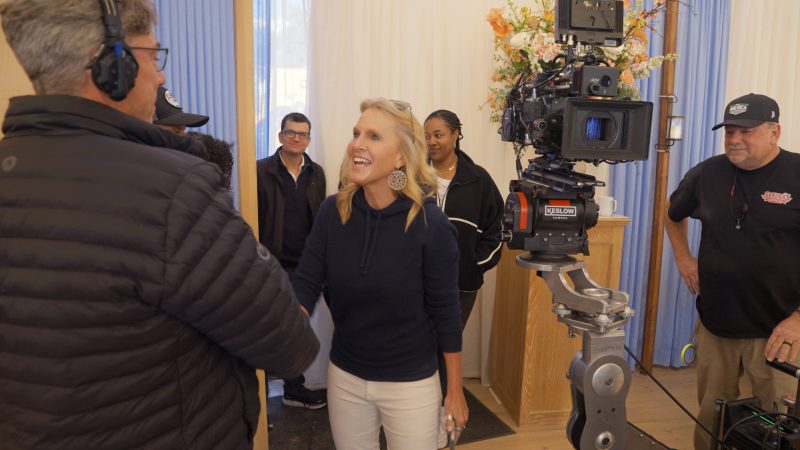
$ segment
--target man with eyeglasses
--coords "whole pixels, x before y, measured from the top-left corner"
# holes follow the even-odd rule
[[[299,261],[306,240],[318,210],[325,197],[325,177],[322,167],[311,160],[306,151],[310,144],[311,121],[302,113],[294,112],[283,117],[278,138],[281,145],[272,156],[257,161],[259,240],[278,259],[285,270],[291,275]],[[284,379],[284,394],[283,401],[284,405],[316,409],[326,407],[326,390],[309,390],[304,385],[305,379],[302,375],[296,378]]]
[[[216,166],[192,155],[202,151],[202,144],[152,126],[158,87],[165,82],[159,57],[165,55],[152,32],[157,17],[151,0],[5,0],[0,3],[0,20],[8,43],[33,84],[36,95],[12,98],[3,124],[4,137],[0,143],[0,446],[4,449],[252,449],[259,416],[258,382],[254,366],[291,378],[301,373],[315,358],[319,344],[279,262],[260,244],[235,209]]]

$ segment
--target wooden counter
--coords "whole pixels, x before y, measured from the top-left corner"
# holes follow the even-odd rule
[[[571,408],[571,399],[566,374],[571,360],[581,346],[581,337],[569,338],[566,326],[558,322],[551,310],[552,295],[545,283],[535,272],[518,266],[515,261],[516,256],[524,252],[505,248],[497,269],[496,295],[491,335],[489,377],[491,388],[517,423],[521,425],[546,417],[566,416]],[[589,231],[590,256],[579,255],[587,262],[589,275],[602,286],[618,289],[619,285],[624,227],[630,221],[626,216],[600,217],[599,224]]]

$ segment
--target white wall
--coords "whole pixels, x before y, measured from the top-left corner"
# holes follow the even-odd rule
[[[726,93],[727,100],[752,92],[764,94],[773,98],[779,103],[782,134],[779,142],[783,148],[800,153],[800,129],[794,127],[800,120],[800,27],[796,26],[800,18],[800,0],[771,0],[765,1],[733,0],[729,48]],[[719,133],[721,142],[723,133]]]

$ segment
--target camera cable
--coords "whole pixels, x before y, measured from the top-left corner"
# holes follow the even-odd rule
[[[632,358],[640,369],[650,378],[651,378],[658,387],[686,414],[708,435],[725,449],[730,449],[730,447],[725,444],[725,439],[721,440],[716,436],[691,413],[667,388],[653,376],[651,372],[647,370],[633,352],[632,352],[626,344],[624,347],[626,351]],[[734,429],[733,425],[730,429]]]

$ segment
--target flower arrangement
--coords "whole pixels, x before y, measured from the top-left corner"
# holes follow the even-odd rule
[[[532,76],[559,69],[564,61],[558,57],[565,53],[566,46],[555,42],[554,28],[555,16],[555,0],[538,0],[536,13],[527,7],[518,7],[512,0],[508,0],[506,8],[491,8],[486,18],[494,32],[494,39],[496,68],[491,77],[490,93],[485,104],[491,109],[490,118],[492,122],[500,122],[508,93],[522,75]],[[673,60],[678,56],[674,54],[655,56],[648,55],[648,40],[647,29],[653,30],[651,22],[658,14],[666,9],[666,1],[658,0],[653,8],[644,10],[642,0],[625,0],[625,8],[623,30],[623,43],[618,47],[594,47],[593,54],[597,59],[617,68],[620,72],[617,98],[639,99],[640,95],[634,84],[636,79],[647,78],[652,70],[661,66],[665,60]]]

